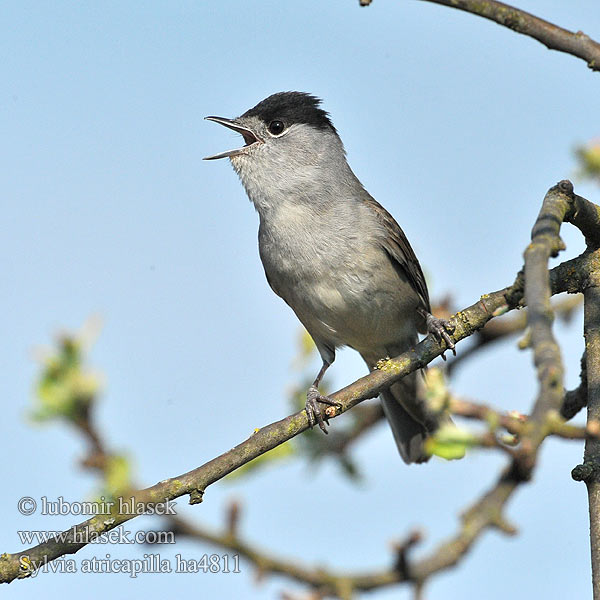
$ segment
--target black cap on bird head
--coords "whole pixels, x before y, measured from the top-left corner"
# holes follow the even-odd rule
[[[254,107],[245,112],[241,117],[249,117],[254,116],[267,123],[277,120],[283,121],[287,126],[296,123],[308,124],[320,129],[329,128],[335,132],[336,131],[326,111],[320,108],[321,100],[313,95],[302,92],[293,91],[276,93],[263,100]]]

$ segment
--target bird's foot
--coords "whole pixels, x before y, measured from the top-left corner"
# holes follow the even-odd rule
[[[322,431],[326,434],[328,433],[326,425],[330,425],[327,416],[324,416],[319,405],[319,403],[342,408],[341,407],[341,403],[337,402],[326,396],[321,395],[316,386],[311,386],[308,390],[305,408],[311,428],[317,423]]]
[[[456,357],[456,352],[455,345],[449,334],[454,333],[455,328],[450,322],[444,319],[435,317],[431,314],[423,311],[423,315],[426,320],[427,330],[432,333],[438,342],[445,341],[448,350],[449,348]],[[445,356],[443,351],[442,358],[446,360]]]

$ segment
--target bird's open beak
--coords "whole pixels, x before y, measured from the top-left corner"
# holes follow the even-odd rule
[[[224,125],[226,127],[235,131],[243,136],[245,143],[243,147],[218,154],[206,157],[202,160],[213,160],[223,158],[236,156],[245,152],[246,149],[251,146],[262,141],[252,130],[247,127],[242,125],[234,120],[215,116],[208,116],[204,119]]]

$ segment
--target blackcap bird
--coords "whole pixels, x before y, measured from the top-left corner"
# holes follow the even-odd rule
[[[348,165],[342,141],[318,98],[302,92],[282,92],[270,96],[236,119],[211,116],[205,118],[240,133],[244,140],[243,147],[211,156],[205,160],[229,158],[260,218],[258,238],[260,255],[269,285],[293,310],[313,339],[323,361],[322,367],[307,393],[306,410],[311,426],[317,423],[326,432],[325,420],[320,404],[337,404],[317,391],[326,369],[334,362],[336,347],[348,346],[358,351],[372,371],[380,359],[397,355],[413,347],[418,340],[418,333],[433,332],[454,351],[447,322],[432,316],[427,287],[420,265],[403,231],[390,214],[370,196]],[[422,462],[428,459],[423,442],[447,419],[434,412],[416,394],[416,373],[412,373],[381,394],[384,409],[401,456],[406,463]]]

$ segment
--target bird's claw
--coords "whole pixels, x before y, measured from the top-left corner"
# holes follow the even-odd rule
[[[445,341],[448,350],[449,348],[456,357],[456,352],[455,345],[449,334],[454,333],[455,328],[450,322],[444,319],[434,317],[432,314],[426,313],[426,320],[427,330],[432,333],[438,342]],[[446,360],[444,353],[442,353],[442,358]]]
[[[318,424],[320,429],[326,434],[328,433],[326,425],[330,425],[327,416],[324,416],[319,406],[319,403],[325,404],[330,406],[341,407],[341,403],[337,402],[326,396],[321,395],[315,386],[311,386],[308,391],[305,408],[311,429],[316,424]]]

